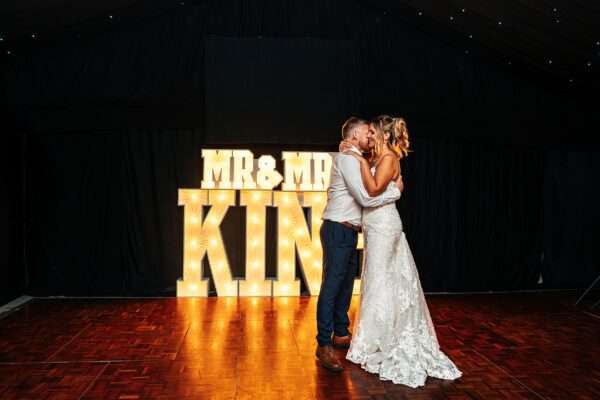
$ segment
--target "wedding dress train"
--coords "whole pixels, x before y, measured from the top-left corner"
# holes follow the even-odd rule
[[[459,378],[462,374],[450,359],[440,350],[435,331],[423,293],[415,263],[404,233],[401,219],[394,203],[375,208],[364,208],[363,213],[363,224],[365,243],[365,248],[361,287],[361,299],[358,322],[346,359],[361,365],[368,372],[379,374],[380,379],[415,388],[425,384],[427,376],[451,380]]]

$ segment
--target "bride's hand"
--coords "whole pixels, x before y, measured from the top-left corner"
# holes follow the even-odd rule
[[[356,158],[360,163],[364,163],[368,165],[368,161],[363,157],[354,151],[347,151],[343,154],[347,154],[352,156]]]
[[[351,149],[352,149],[353,145],[348,141],[346,140],[344,140],[340,142],[339,147],[339,152],[343,153]]]
[[[400,191],[402,193],[404,189],[403,178],[402,180],[402,175],[399,175],[395,182],[396,185]]]

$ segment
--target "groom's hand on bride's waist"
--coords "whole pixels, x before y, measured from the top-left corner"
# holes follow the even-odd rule
[[[402,175],[399,175],[395,182],[396,185],[400,191],[401,192],[403,192],[404,188],[403,180],[402,179]]]

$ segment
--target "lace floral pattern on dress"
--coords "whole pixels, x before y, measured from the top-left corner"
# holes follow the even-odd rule
[[[423,293],[415,263],[402,228],[402,223],[394,203],[375,208],[363,209],[363,226],[365,234],[365,249],[361,291],[361,300],[358,323],[346,359],[361,365],[368,372],[379,374],[380,379],[415,388],[424,385],[428,376],[451,380],[459,378],[462,374],[450,359],[440,350],[435,331]]]

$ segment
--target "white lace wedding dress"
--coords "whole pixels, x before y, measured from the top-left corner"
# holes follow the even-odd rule
[[[390,380],[394,383],[416,388],[425,384],[427,376],[443,379],[454,380],[462,375],[455,365],[440,349],[419,279],[418,272],[403,230],[401,219],[394,203],[375,208],[364,208],[363,213],[363,224],[365,243],[364,262],[362,276],[359,318],[346,359],[361,365],[366,371],[378,374],[381,380]]]

